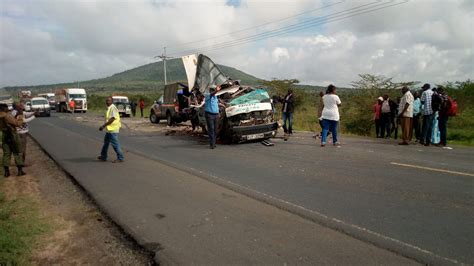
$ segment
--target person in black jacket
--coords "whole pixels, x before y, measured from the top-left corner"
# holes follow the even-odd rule
[[[294,109],[294,97],[292,89],[289,89],[287,94],[282,101],[283,103],[282,109],[283,125],[284,132],[287,134],[292,134],[293,115]],[[288,128],[287,125],[287,120],[288,122]]]

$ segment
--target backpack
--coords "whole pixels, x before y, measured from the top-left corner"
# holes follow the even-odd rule
[[[446,114],[449,116],[456,116],[458,111],[458,107],[457,102],[450,97],[448,95],[447,99],[448,97],[447,109]]]
[[[390,110],[390,105],[388,100],[384,100],[386,101],[383,101],[381,109],[382,114],[383,113],[390,113],[391,109]]]
[[[443,109],[444,99],[437,93],[433,93],[432,95],[431,104],[433,112],[440,111]]]

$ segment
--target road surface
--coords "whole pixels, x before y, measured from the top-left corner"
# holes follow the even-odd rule
[[[259,143],[219,146],[214,150],[210,150],[205,140],[191,136],[133,135],[123,129],[120,141],[126,150],[204,178],[324,225],[344,232],[354,237],[424,262],[433,262],[445,264],[456,263],[474,263],[474,207],[474,149],[457,147],[452,150],[414,145],[410,146],[398,146],[394,141],[342,137],[343,144],[340,148],[329,146],[321,148],[309,134],[297,134],[287,142],[276,138],[274,147],[265,147]],[[98,153],[103,134],[96,129],[54,115],[50,118],[36,119],[31,125],[33,137],[42,145],[48,148],[58,144],[58,139],[68,142],[79,150],[83,149],[83,141],[96,140],[96,151],[88,151],[92,157]],[[74,148],[66,151],[71,163],[80,163],[91,158],[74,158]],[[78,134],[83,140],[77,140]]]

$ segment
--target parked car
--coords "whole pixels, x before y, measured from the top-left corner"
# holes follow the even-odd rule
[[[51,110],[49,101],[46,98],[42,97],[35,97],[31,99],[30,104],[30,110],[37,113],[40,116],[51,116]]]
[[[114,105],[116,106],[118,110],[120,115],[124,117],[130,117],[131,115],[131,109],[128,97],[126,96],[112,96],[112,100]]]
[[[189,87],[182,83],[173,83],[165,86],[164,92],[160,99],[156,101],[152,106],[150,110],[150,116],[149,118],[151,123],[159,123],[160,120],[166,119],[167,125],[171,126],[176,123],[184,122],[189,120],[191,111],[188,100],[190,96]]]

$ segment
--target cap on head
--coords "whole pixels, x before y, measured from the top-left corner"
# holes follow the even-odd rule
[[[384,101],[384,98],[380,96],[381,97],[378,97],[379,102],[380,101]]]

